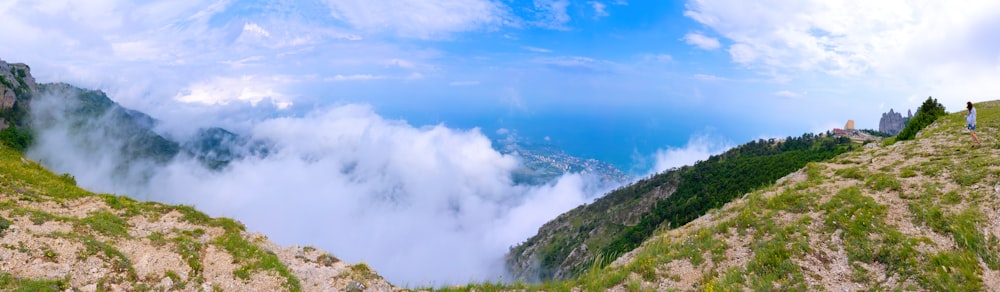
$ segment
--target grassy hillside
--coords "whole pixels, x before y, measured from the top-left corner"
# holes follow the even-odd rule
[[[876,143],[823,162],[809,164],[799,171],[766,188],[752,192],[677,229],[659,231],[641,246],[604,268],[594,267],[577,279],[533,285],[506,285],[484,284],[453,288],[457,290],[582,290],[625,289],[632,291],[693,290],[891,290],[970,291],[1000,288],[1000,144],[996,137],[1000,126],[1000,100],[977,104],[980,128],[978,134],[985,147],[973,148],[961,112],[947,115],[916,135],[916,139],[883,146]]]
[[[788,137],[782,141],[770,140],[751,141],[689,166],[666,171],[613,191],[593,203],[573,209],[541,227],[538,234],[511,249],[507,257],[507,264],[515,279],[536,280],[555,280],[572,278],[587,270],[595,263],[604,266],[616,257],[632,250],[652,235],[660,225],[680,226],[703,215],[710,209],[719,207],[748,192],[772,184],[776,180],[803,167],[806,163],[828,159],[855,147],[848,138],[835,138],[806,134],[799,137]]]
[[[85,291],[121,290],[136,291],[164,290],[205,291],[244,291],[251,289],[270,291],[322,291],[330,289],[349,290],[367,287],[382,291],[393,289],[364,264],[347,265],[329,254],[312,247],[281,247],[271,242],[263,235],[247,232],[243,224],[227,218],[212,218],[188,206],[175,206],[149,202],[138,202],[126,197],[91,193],[77,187],[72,176],[54,174],[9,147],[0,147],[0,290],[47,291],[78,289]]]

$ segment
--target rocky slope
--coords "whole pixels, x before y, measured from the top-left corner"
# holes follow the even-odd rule
[[[32,126],[41,127],[56,118],[73,119],[67,124],[78,129],[103,130],[106,137],[117,135],[124,142],[122,149],[134,151],[133,158],[160,161],[176,155],[183,147],[156,134],[151,129],[155,121],[144,114],[121,108],[101,92],[84,90],[64,84],[36,84],[27,65],[6,63],[0,60],[0,111],[2,120],[4,145],[0,147],[0,290],[47,291],[63,290],[86,291],[132,291],[155,290],[201,291],[212,290],[235,291],[306,291],[355,290],[390,291],[395,289],[364,264],[350,265],[315,247],[284,247],[275,244],[262,235],[248,232],[241,223],[225,218],[212,218],[188,206],[173,206],[150,202],[138,202],[126,197],[91,193],[77,187],[72,175],[55,175],[37,163],[25,158],[12,146],[6,132],[16,128],[18,136],[28,132],[28,107],[33,101],[60,104],[46,117],[32,117]],[[225,163],[234,154],[210,152],[227,149],[216,144],[239,138],[228,132],[210,129],[191,154],[210,153],[213,163]],[[118,125],[116,129],[101,129],[108,124]],[[103,125],[95,125],[97,119],[105,119]]]
[[[125,197],[93,194],[76,187],[71,176],[54,174],[7,147],[0,148],[0,290],[19,288],[31,290],[78,290],[82,291],[113,290],[248,291],[293,291],[366,290],[385,291],[394,289],[364,264],[349,265],[321,250],[311,247],[285,247],[274,244],[263,235],[248,232],[242,224],[227,218],[212,218],[187,206],[173,206],[150,202],[137,202]]]

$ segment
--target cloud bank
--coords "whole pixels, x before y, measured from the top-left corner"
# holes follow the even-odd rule
[[[74,174],[82,186],[102,192],[127,193],[137,198],[179,204],[191,204],[216,216],[231,216],[245,223],[250,230],[263,232],[280,244],[316,245],[349,262],[366,262],[396,285],[437,285],[499,279],[504,276],[503,256],[509,248],[533,235],[539,226],[563,212],[593,199],[604,191],[594,179],[570,173],[547,185],[515,185],[510,174],[520,165],[519,157],[498,153],[479,129],[459,130],[441,126],[414,127],[403,121],[383,119],[368,106],[351,104],[316,110],[301,117],[280,117],[260,121],[251,126],[248,135],[271,146],[270,154],[235,161],[221,171],[210,171],[193,159],[181,156],[164,165],[134,163],[122,174],[122,157],[106,146],[120,142],[98,130],[83,135],[54,115],[44,126],[30,155],[56,171]],[[61,104],[43,96],[32,111],[40,116]],[[99,125],[107,119],[97,119],[88,127],[100,129],[114,125]]]
[[[989,81],[1000,77],[1000,42],[994,36],[1000,33],[1000,1],[964,1],[962,5],[933,1],[799,1],[792,3],[780,1],[692,0],[686,4],[685,16],[712,30],[732,43],[728,48],[731,60],[780,81],[804,73],[820,72],[834,77],[867,80],[856,85],[889,88],[911,94],[915,91],[923,92],[907,98],[916,105],[928,95],[944,98],[947,103],[959,103],[968,98],[996,97],[1000,83]]]
[[[707,159],[709,156],[721,153],[733,147],[731,143],[724,141],[722,138],[706,134],[701,135],[693,135],[684,147],[670,147],[658,150],[653,156],[654,162],[653,173],[659,173],[669,169],[676,168],[687,165],[692,165],[698,161]]]

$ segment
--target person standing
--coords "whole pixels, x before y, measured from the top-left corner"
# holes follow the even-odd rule
[[[976,110],[970,100],[967,104],[967,109],[968,111],[966,116],[967,124],[967,128],[970,132],[970,134],[977,147],[981,145],[979,139],[975,133],[976,127]]]

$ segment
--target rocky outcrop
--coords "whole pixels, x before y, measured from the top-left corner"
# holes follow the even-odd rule
[[[900,113],[896,112],[891,108],[890,111],[882,114],[879,125],[879,131],[891,135],[895,135],[902,131],[905,126],[907,121],[912,118],[912,114],[909,110],[907,117],[904,118]]]
[[[10,64],[0,59],[0,94],[2,94],[2,100],[0,100],[0,109],[6,109],[11,108],[17,99],[26,99],[39,89],[30,72],[30,67],[25,64],[19,63]]]
[[[13,90],[14,89],[7,88],[0,85],[0,109],[8,109],[12,107],[17,97]]]
[[[18,63],[10,64],[0,60],[0,112],[3,112],[3,118],[0,118],[0,129],[6,128],[8,124],[20,125],[24,121],[21,121],[32,96],[38,91],[38,86],[30,73],[30,67],[25,64]]]

